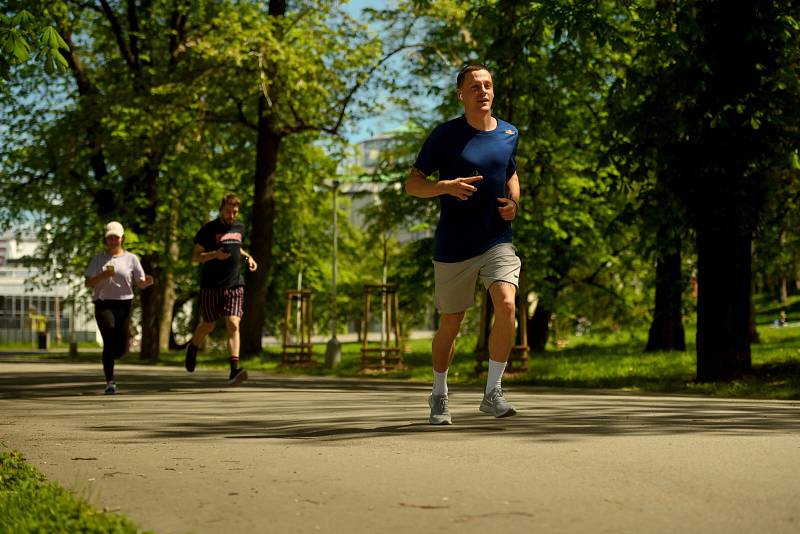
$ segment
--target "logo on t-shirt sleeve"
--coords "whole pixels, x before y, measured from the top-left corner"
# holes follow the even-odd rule
[[[508,129],[503,132],[510,135],[514,135],[515,134],[514,130]]]

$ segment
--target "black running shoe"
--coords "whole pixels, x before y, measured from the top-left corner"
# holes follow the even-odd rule
[[[188,372],[194,372],[196,365],[198,347],[193,344],[194,343],[189,342],[186,348],[185,361],[185,367]]]
[[[238,369],[231,370],[228,381],[228,385],[233,386],[238,386],[242,382],[248,378],[247,371],[242,368],[236,368]]]

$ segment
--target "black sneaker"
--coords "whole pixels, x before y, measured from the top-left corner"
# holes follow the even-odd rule
[[[249,377],[246,370],[242,368],[236,368],[238,369],[231,370],[228,381],[228,385],[233,386],[237,386]]]
[[[196,346],[190,341],[186,347],[185,362],[185,367],[188,372],[194,372],[196,365],[198,347]]]

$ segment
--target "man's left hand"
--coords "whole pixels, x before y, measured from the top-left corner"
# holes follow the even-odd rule
[[[252,271],[256,271],[257,267],[257,263],[255,261],[252,256],[248,256],[247,260],[248,262],[248,268],[252,273]]]
[[[508,221],[512,221],[516,217],[517,211],[517,204],[512,200],[508,198],[496,198],[499,204],[498,211],[502,219]]]

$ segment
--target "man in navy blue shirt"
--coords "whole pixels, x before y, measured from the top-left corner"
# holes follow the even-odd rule
[[[512,235],[511,224],[519,208],[520,190],[515,158],[519,135],[514,126],[491,115],[494,92],[491,73],[485,65],[469,65],[459,72],[456,82],[456,93],[464,108],[464,115],[438,126],[425,141],[407,179],[406,192],[418,198],[440,197],[440,216],[435,238],[435,303],[441,315],[440,324],[432,344],[434,384],[429,400],[431,424],[452,424],[448,403],[447,372],[454,353],[456,338],[466,310],[474,304],[475,287],[478,276],[489,292],[495,309],[495,320],[489,340],[490,361],[487,382],[480,410],[496,417],[510,417],[517,412],[504,398],[501,381],[513,342],[515,325],[515,298],[521,263],[511,242]],[[438,171],[438,181],[428,179]]]

